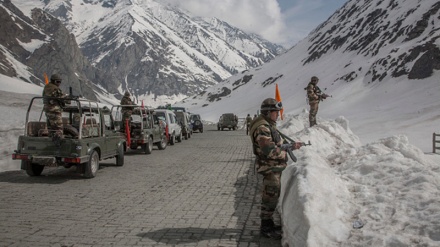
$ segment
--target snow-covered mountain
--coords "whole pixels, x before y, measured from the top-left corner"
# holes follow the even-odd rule
[[[13,2],[27,14],[33,7],[38,7],[59,18],[75,36],[83,53],[95,67],[114,76],[118,80],[107,82],[102,86],[112,93],[120,93],[125,90],[129,90],[136,95],[154,105],[150,100],[163,96],[171,97],[170,101],[188,96],[201,91],[238,72],[254,67],[259,66],[272,59],[278,54],[284,51],[282,47],[268,42],[254,35],[247,34],[217,19],[207,19],[194,17],[174,7],[152,0],[145,1],[127,0],[101,0],[97,1],[77,0],[64,0],[36,1],[32,2],[19,0]]]
[[[367,142],[390,134],[405,133],[411,138],[417,138],[421,135],[426,136],[426,142],[416,144],[428,151],[433,143],[429,140],[438,123],[440,112],[440,63],[440,2],[433,0],[416,1],[404,0],[400,1],[388,0],[353,0],[348,2],[325,22],[315,29],[309,36],[287,52],[261,67],[239,73],[195,96],[186,99],[178,104],[203,115],[206,120],[218,121],[218,112],[234,112],[240,116],[257,113],[262,100],[275,95],[275,84],[279,85],[286,113],[296,114],[308,108],[305,89],[312,75],[320,78],[319,86],[333,96],[320,104],[318,116],[334,118],[343,115],[351,122],[351,128]],[[382,125],[376,133],[361,132],[365,125]],[[382,117],[378,122],[377,114]]]

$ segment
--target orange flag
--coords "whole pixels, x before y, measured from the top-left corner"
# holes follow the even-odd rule
[[[45,84],[47,85],[49,82],[49,81],[48,77],[46,73],[44,73]]]
[[[282,101],[279,91],[278,84],[276,84],[276,87],[275,98],[278,102],[282,102]],[[283,119],[283,109],[284,111],[283,107],[280,111],[280,117],[282,121]]]

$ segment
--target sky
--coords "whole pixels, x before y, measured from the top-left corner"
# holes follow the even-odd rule
[[[243,119],[249,113],[256,113],[262,100],[275,95],[275,83],[262,88],[261,83],[272,77],[279,77],[278,83],[285,110],[285,119],[278,122],[278,129],[295,140],[305,142],[310,141],[312,145],[293,151],[299,160],[294,164],[291,160],[282,177],[282,188],[279,207],[283,221],[283,246],[308,246],[312,247],[331,246],[440,246],[440,154],[432,154],[432,132],[440,133],[440,100],[440,85],[436,79],[440,77],[438,69],[430,78],[413,81],[403,76],[398,78],[387,77],[382,83],[370,84],[366,75],[359,73],[357,78],[349,83],[336,79],[358,67],[361,71],[368,71],[375,59],[336,51],[307,66],[297,62],[302,59],[308,48],[308,43],[299,43],[296,47],[263,66],[229,78],[226,82],[208,89],[204,97],[192,98],[178,106],[185,106],[192,112],[199,113],[205,121],[215,123],[223,112],[233,112]],[[17,144],[17,137],[24,132],[24,118],[29,100],[34,95],[41,95],[41,87],[33,86],[19,80],[0,75],[0,144],[2,148],[0,158],[0,171],[19,169],[19,162],[11,160],[10,156]],[[320,79],[319,86],[333,96],[320,103],[317,125],[310,128],[308,124],[308,111],[304,89],[311,75],[317,75]],[[226,86],[231,86],[233,82],[240,82],[242,77],[252,73],[253,77],[250,83],[235,85],[231,94],[215,102],[206,101],[206,96]],[[399,58],[400,52],[386,53],[382,49],[383,55]],[[420,4],[409,0],[404,5]],[[433,0],[420,3],[433,4]],[[395,48],[390,45],[387,49]]]
[[[315,28],[320,24],[325,21],[337,10],[344,5],[347,0],[249,0],[187,0],[183,1],[177,0],[165,0],[166,2],[183,8],[198,16],[209,17],[216,17],[244,30],[250,32],[258,34],[270,41],[284,46],[289,48],[304,38]]]
[[[351,130],[349,120],[342,116],[335,119],[319,118],[319,124],[309,129],[307,111],[296,114],[286,114],[284,120],[278,121],[278,129],[298,141],[311,142],[312,145],[293,151],[298,159],[296,163],[289,160],[288,165],[282,176],[282,187],[279,206],[283,227],[283,246],[307,246],[311,247],[334,246],[350,247],[355,246],[438,246],[440,239],[440,189],[440,170],[438,166],[440,162],[440,155],[425,153],[419,148],[413,145],[405,135],[398,135],[382,138],[366,144]],[[0,158],[0,171],[19,170],[19,161],[11,161],[11,154],[16,147],[18,136],[23,134],[25,116],[28,103],[32,97],[41,95],[41,87],[30,85],[20,80],[0,75],[0,144],[2,148]],[[378,127],[370,124],[365,131],[375,132]],[[239,131],[245,132],[241,123]],[[248,103],[243,99],[243,106]],[[220,115],[221,110],[214,113]]]

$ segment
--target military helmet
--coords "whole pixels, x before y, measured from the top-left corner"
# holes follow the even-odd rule
[[[130,94],[127,90],[124,95],[125,96],[130,96]]]
[[[53,81],[61,81],[62,79],[60,75],[56,74],[52,74],[50,80]]]
[[[263,112],[270,111],[280,111],[282,108],[282,103],[272,98],[268,98],[264,100],[261,105],[261,109],[259,109]]]
[[[311,79],[312,82],[317,82],[319,80],[318,77],[314,76],[312,76]]]

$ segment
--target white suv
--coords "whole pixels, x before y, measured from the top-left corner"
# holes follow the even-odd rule
[[[165,109],[156,109],[155,112],[158,118],[166,122],[166,129],[167,133],[168,141],[170,145],[174,145],[176,141],[181,143],[182,139],[182,132],[181,127],[178,122],[175,114],[173,111]]]

